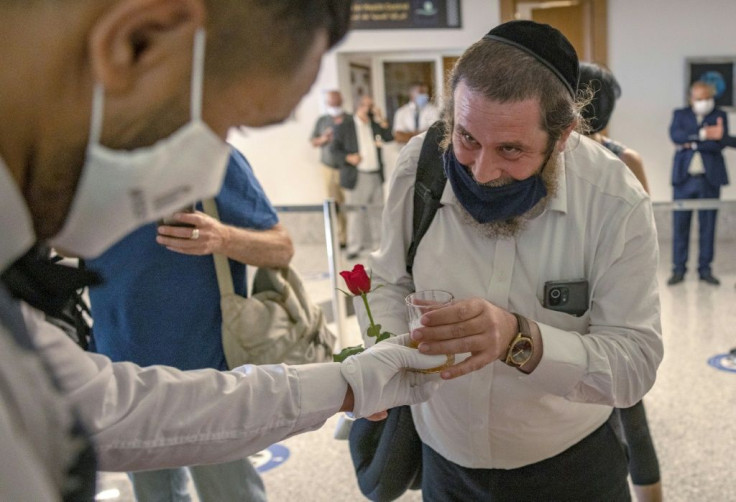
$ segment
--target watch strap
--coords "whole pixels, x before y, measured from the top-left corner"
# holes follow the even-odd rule
[[[505,364],[514,367],[523,372],[520,365],[514,362],[512,358],[512,351],[515,345],[521,338],[527,338],[532,343],[531,329],[528,320],[523,316],[516,313],[512,313],[517,320],[518,328],[517,333],[509,344],[504,360]]]
[[[528,320],[524,317],[516,313],[511,313],[516,317],[518,325],[518,332],[522,335],[531,338],[531,331],[530,326]]]

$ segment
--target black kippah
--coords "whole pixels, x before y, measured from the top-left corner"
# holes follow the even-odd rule
[[[549,25],[526,20],[516,20],[501,24],[489,31],[483,38],[494,40],[511,45],[531,55],[553,72],[565,86],[575,99],[578,86],[579,72],[579,62],[575,49],[565,36],[558,30]]]

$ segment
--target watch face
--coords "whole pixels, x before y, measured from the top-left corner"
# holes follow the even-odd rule
[[[526,337],[522,337],[517,341],[513,345],[510,352],[510,360],[516,365],[520,366],[528,362],[532,355],[532,343],[530,339]]]

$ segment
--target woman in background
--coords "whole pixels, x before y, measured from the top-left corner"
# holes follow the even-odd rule
[[[600,143],[621,159],[637,178],[645,190],[649,193],[648,185],[641,157],[637,152],[603,135],[602,131],[606,128],[617,100],[621,94],[620,86],[610,71],[593,63],[580,63],[580,89],[589,89],[594,93],[590,104],[583,109],[582,114],[590,126],[588,137]],[[658,502],[662,500],[662,488],[658,461],[647,422],[643,400],[630,408],[618,409],[624,437],[629,452],[629,471],[637,500],[641,502]]]

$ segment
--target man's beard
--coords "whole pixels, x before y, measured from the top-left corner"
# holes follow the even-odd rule
[[[504,220],[493,221],[485,223],[479,223],[460,203],[461,217],[464,224],[468,226],[474,231],[490,239],[497,238],[508,238],[516,236],[525,228],[528,221],[540,215],[544,210],[548,200],[556,195],[558,188],[558,175],[560,167],[560,155],[556,154],[551,156],[541,171],[542,180],[548,194],[529,210],[521,215]]]

